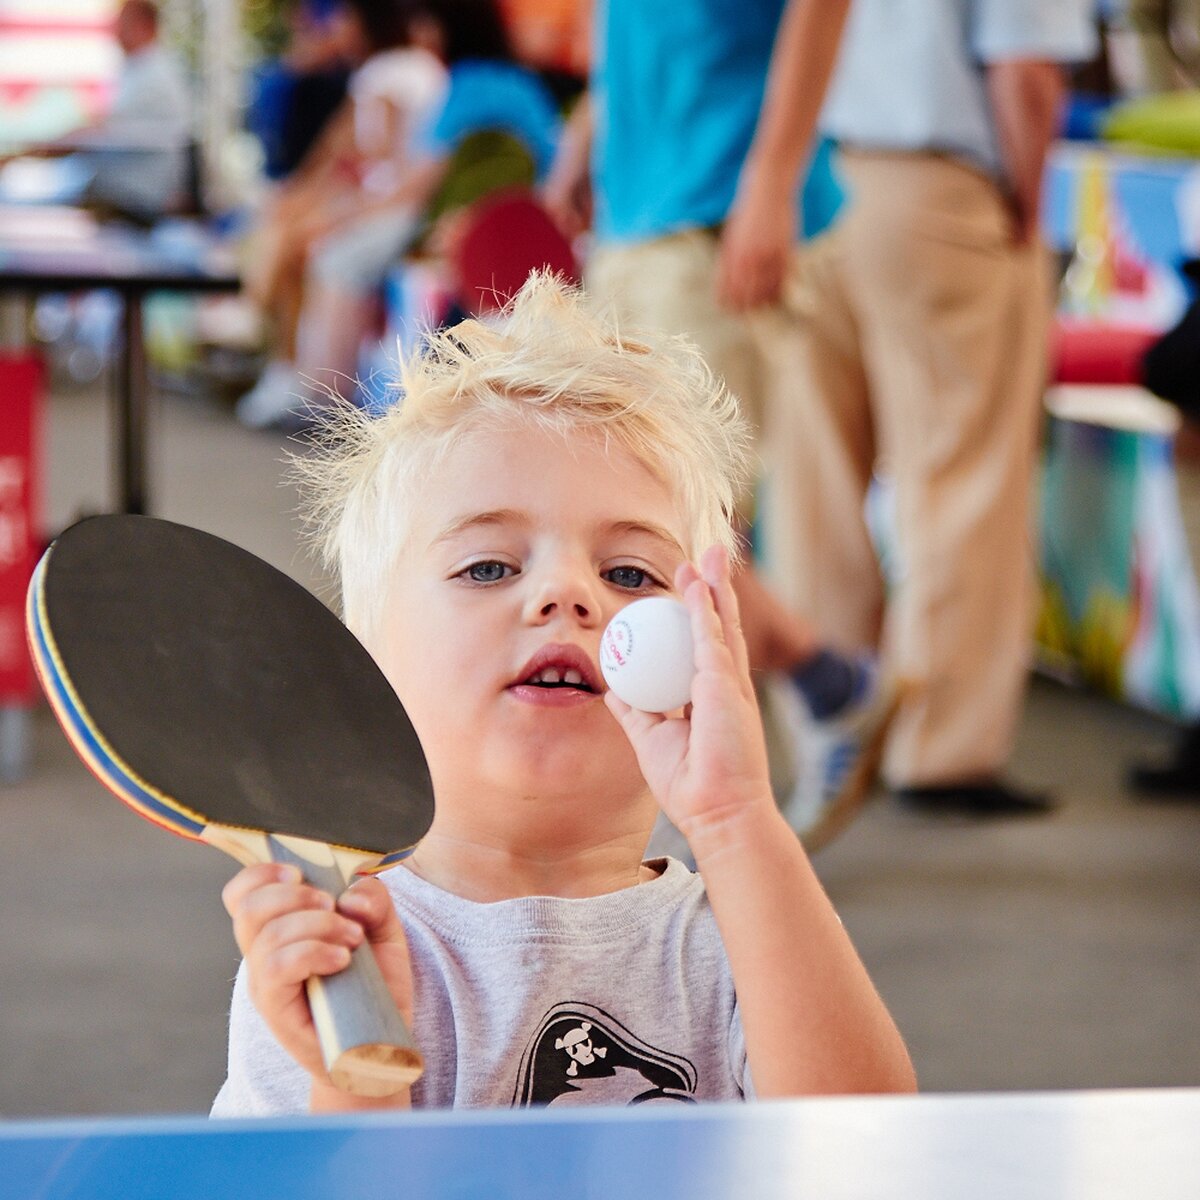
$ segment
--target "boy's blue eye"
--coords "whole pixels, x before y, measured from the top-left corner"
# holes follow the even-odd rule
[[[632,590],[640,589],[652,581],[648,573],[643,569],[632,566],[617,566],[605,573],[608,580],[617,586]]]
[[[494,561],[485,561],[472,564],[466,569],[465,573],[472,582],[483,583],[493,583],[505,578],[509,569],[505,564]]]

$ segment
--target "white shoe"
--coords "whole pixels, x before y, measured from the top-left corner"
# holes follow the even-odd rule
[[[304,413],[311,404],[309,390],[292,363],[274,359],[267,365],[255,386],[238,400],[235,410],[236,416],[240,423],[251,429],[264,429],[282,426]]]
[[[818,720],[813,717],[795,683],[783,673],[772,673],[757,681],[768,752],[772,787],[781,812],[811,854],[826,844],[845,828],[863,805],[875,779],[886,736],[898,702],[899,690],[872,668],[864,695],[832,719]]]

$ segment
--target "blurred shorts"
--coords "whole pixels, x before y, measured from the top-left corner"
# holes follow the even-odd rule
[[[309,269],[312,279],[333,288],[356,293],[368,293],[381,286],[385,278],[418,229],[419,218],[412,210],[399,208],[394,211],[375,214],[355,221],[334,231],[319,242],[312,252]]]

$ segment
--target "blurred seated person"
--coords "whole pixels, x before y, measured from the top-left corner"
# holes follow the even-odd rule
[[[238,419],[256,429],[276,424],[307,390],[297,367],[297,340],[310,256],[315,245],[336,234],[369,242],[369,254],[385,256],[390,248],[402,245],[414,222],[403,197],[414,165],[411,146],[415,134],[439,108],[447,87],[447,73],[438,55],[420,42],[419,7],[413,0],[344,0],[347,43],[358,62],[349,84],[347,99],[331,119],[299,168],[283,181],[266,208],[245,274],[245,290],[272,324],[272,355],[256,386],[237,403]]]
[[[265,174],[272,182],[285,178],[299,166],[326,124],[344,102],[353,65],[346,41],[346,24],[341,18],[341,0],[300,0],[287,10],[288,43],[278,59],[265,63],[256,73],[253,98],[249,106],[247,125],[263,145]]]
[[[373,327],[380,289],[404,250],[427,233],[434,244],[446,239],[453,212],[492,188],[516,182],[532,185],[547,173],[555,153],[559,119],[552,96],[536,75],[513,61],[506,29],[495,0],[414,0],[410,7],[414,40],[437,55],[449,72],[445,97],[406,146],[407,162],[385,202],[360,220],[331,227],[306,243],[293,357],[268,384],[271,392],[239,405],[239,418],[251,425],[293,424],[325,394],[338,392],[352,399],[360,348]],[[494,158],[457,154],[476,134],[499,135]],[[528,166],[505,159],[506,145],[516,143]]]
[[[515,56],[518,60],[538,73],[560,107],[569,107],[585,90],[589,66],[593,0],[499,0],[501,14],[508,30]]]
[[[115,18],[114,35],[124,55],[111,105],[104,117],[45,143],[27,148],[9,158],[31,156],[65,158],[55,183],[41,199],[61,203],[79,203],[105,212],[145,222],[184,208],[188,201],[188,152],[193,133],[192,97],[185,71],[177,57],[159,43],[159,12],[152,0],[125,0]]]

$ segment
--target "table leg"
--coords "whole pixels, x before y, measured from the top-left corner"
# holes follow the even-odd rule
[[[23,779],[28,773],[31,760],[32,732],[32,713],[28,707],[16,705],[1,705],[0,710],[0,783],[12,783]]]
[[[147,375],[143,325],[143,293],[131,290],[124,296],[124,344],[119,366],[119,378],[115,400],[117,408],[116,421],[118,436],[117,463],[118,509],[126,513],[143,514],[148,510],[146,471],[147,426],[148,418]]]
[[[26,329],[27,325],[29,302],[24,296],[0,296],[0,349],[21,350],[26,348],[28,340]]]

